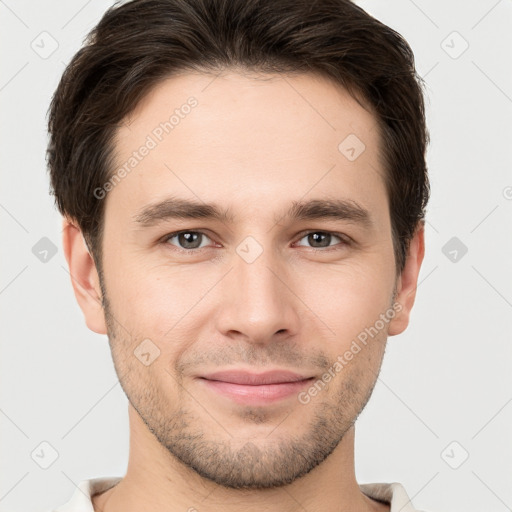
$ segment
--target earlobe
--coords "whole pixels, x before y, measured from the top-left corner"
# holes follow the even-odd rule
[[[93,259],[87,247],[81,231],[78,226],[65,217],[63,223],[63,248],[66,260],[68,264],[71,281],[76,299],[84,315],[87,327],[98,334],[107,334],[105,317],[102,305],[102,299],[98,273]]]
[[[424,222],[422,221],[418,226],[415,234],[410,243],[404,268],[397,281],[397,293],[394,301],[400,304],[400,311],[389,324],[388,335],[391,336],[402,333],[408,326],[411,311],[415,300],[418,278],[425,252],[424,241]]]

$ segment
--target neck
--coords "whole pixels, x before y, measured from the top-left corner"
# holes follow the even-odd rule
[[[134,512],[140,510],[174,512],[183,511],[198,512],[206,510],[210,512],[237,512],[241,511],[254,512],[264,509],[269,512],[294,512],[299,509],[315,512],[335,510],[351,510],[380,512],[389,511],[389,506],[377,502],[364,495],[360,490],[355,477],[354,466],[354,426],[350,428],[330,456],[306,475],[285,486],[270,489],[244,490],[226,488],[202,477],[171,455],[148,429],[134,409],[129,404],[130,434],[130,453],[126,475],[116,486],[93,498],[95,512]]]

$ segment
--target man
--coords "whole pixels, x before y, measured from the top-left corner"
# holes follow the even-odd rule
[[[366,405],[378,376],[388,336],[401,334],[408,325],[424,251],[424,217],[429,191],[424,152],[428,141],[421,88],[410,47],[399,35],[347,0],[134,0],[109,10],[67,68],[52,101],[49,119],[49,166],[56,203],[64,217],[63,243],[76,297],[90,329],[108,337],[118,378],[129,400],[130,452],[126,476],[85,480],[61,511],[297,511],[414,511],[401,484],[357,484],[354,469],[355,420]]]

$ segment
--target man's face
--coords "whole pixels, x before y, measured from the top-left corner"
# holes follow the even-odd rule
[[[106,200],[103,260],[106,323],[116,369],[129,401],[162,446],[196,472],[224,486],[261,488],[286,484],[311,470],[333,452],[368,400],[380,369],[390,322],[396,278],[389,211],[376,120],[347,93],[326,80],[312,76],[267,76],[265,81],[233,73],[221,75],[184,74],[162,82],[139,105],[120,128],[116,138],[116,169],[124,166],[137,150],[137,163],[126,166],[129,172],[109,193]],[[171,198],[175,207],[182,200],[215,205],[227,218],[171,216],[158,221],[148,207]],[[211,374],[233,370],[258,374],[274,370],[287,370],[299,375],[300,383],[251,386],[225,382],[233,377]],[[311,216],[321,210],[317,205],[306,216],[286,215],[293,204],[314,201],[345,201],[339,216]],[[178,108],[172,130],[164,124]],[[183,107],[191,96],[198,102],[192,108]]]

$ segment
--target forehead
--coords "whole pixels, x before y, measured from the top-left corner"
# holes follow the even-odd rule
[[[326,78],[311,74],[297,75],[276,74],[256,75],[241,74],[233,71],[218,75],[188,72],[166,79],[153,88],[119,127],[115,139],[115,171],[124,170],[107,197],[107,209],[115,207],[134,211],[149,203],[170,195],[210,202],[230,202],[233,211],[237,210],[235,202],[246,211],[248,206],[253,212],[271,209],[270,199],[282,198],[284,202],[301,199],[310,193],[316,196],[327,195],[371,202],[384,190],[384,178],[380,157],[380,137],[376,119],[346,91]]]

